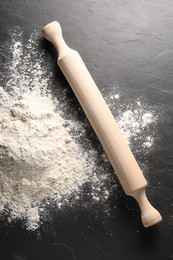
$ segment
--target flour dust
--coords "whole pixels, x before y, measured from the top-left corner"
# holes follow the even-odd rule
[[[0,96],[0,176],[1,180],[0,189],[0,209],[1,217],[6,216],[9,222],[21,219],[25,221],[25,227],[29,230],[36,230],[42,221],[44,224],[44,216],[48,205],[52,203],[56,205],[57,210],[61,210],[61,208],[76,205],[85,198],[85,206],[100,205],[109,215],[109,199],[116,193],[117,187],[117,181],[109,162],[98,142],[97,149],[87,129],[95,139],[87,120],[82,120],[74,113],[71,114],[71,119],[67,113],[68,100],[69,98],[67,89],[62,90],[61,85],[58,80],[54,80],[53,74],[51,73],[50,64],[45,52],[41,48],[38,39],[38,35],[36,31],[31,35],[27,43],[23,42],[22,32],[19,27],[11,32],[11,42],[9,43],[9,60],[3,65],[5,73],[1,79]],[[140,152],[145,152],[151,150],[154,146],[155,137],[154,134],[146,134],[149,129],[157,123],[157,116],[155,111],[138,100],[135,104],[129,105],[117,110],[116,118],[118,123],[130,146],[135,149],[134,145],[136,140],[140,140]],[[111,107],[114,108],[114,102],[121,102],[121,92],[107,95],[106,100]],[[68,111],[77,109],[70,107]],[[80,108],[76,114],[80,113]]]
[[[105,98],[122,132],[125,137],[127,142],[133,151],[136,155],[143,154],[147,154],[151,152],[154,148],[155,141],[157,138],[157,124],[159,120],[161,111],[158,107],[149,105],[141,99],[133,100],[132,99],[131,104],[126,97],[125,101],[121,94],[118,87],[113,87],[112,93],[110,92]],[[114,93],[119,92],[116,94]]]

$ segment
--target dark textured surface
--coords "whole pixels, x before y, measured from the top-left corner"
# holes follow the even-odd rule
[[[20,26],[26,39],[35,29],[40,30],[45,24],[57,19],[63,27],[64,37],[70,46],[79,51],[98,86],[108,91],[116,84],[122,87],[123,92],[134,100],[139,97],[148,103],[163,107],[162,112],[163,116],[158,124],[158,131],[157,148],[147,159],[149,170],[148,176],[150,185],[147,191],[152,202],[160,211],[163,217],[163,222],[147,230],[141,226],[139,215],[134,202],[122,195],[116,198],[116,210],[112,207],[111,215],[107,220],[100,214],[96,214],[94,209],[77,208],[65,211],[58,215],[52,214],[40,231],[40,235],[23,230],[19,221],[11,227],[2,220],[0,226],[0,260],[7,260],[36,260],[79,259],[108,260],[117,259],[121,260],[134,259],[160,259],[166,260],[173,259],[173,144],[173,27],[173,4],[171,0],[162,1],[109,0],[100,1],[96,0],[80,0],[70,1],[58,0],[28,1],[0,0],[0,22],[1,26],[0,41],[1,47],[9,36],[9,29],[16,25]],[[6,51],[2,47],[0,57],[2,61]],[[50,44],[43,44],[44,48],[48,49]],[[60,72],[59,77],[64,80]],[[126,209],[127,204],[131,210]]]

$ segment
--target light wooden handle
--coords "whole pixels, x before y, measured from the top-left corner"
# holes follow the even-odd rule
[[[59,23],[55,21],[44,27],[42,31],[45,38],[49,40],[54,45],[58,52],[58,64],[73,90],[100,141],[115,171],[126,194],[134,197],[137,201],[141,210],[141,218],[144,225],[146,227],[153,225],[160,221],[162,219],[160,214],[148,201],[145,194],[145,188],[147,183],[140,169],[115,120],[106,103],[91,76],[80,56],[78,52],[68,47],[62,36],[62,31]]]

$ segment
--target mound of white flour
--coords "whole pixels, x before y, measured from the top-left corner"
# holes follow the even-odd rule
[[[29,216],[25,211],[31,211],[29,222],[33,221],[32,225],[37,225],[37,221],[39,217],[34,214],[38,214],[37,209],[38,202],[45,197],[54,197],[58,200],[65,194],[66,196],[79,188],[86,180],[87,176],[89,177],[86,173],[87,165],[86,161],[77,143],[71,137],[69,133],[70,129],[64,126],[65,120],[59,114],[54,112],[53,104],[49,97],[42,97],[34,92],[27,94],[23,94],[19,100],[12,103],[4,113],[0,115],[0,168],[1,186],[0,199],[0,207],[1,211],[8,204],[12,211],[12,215],[20,217],[25,216]]]

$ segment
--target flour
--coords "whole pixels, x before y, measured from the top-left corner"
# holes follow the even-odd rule
[[[148,128],[149,125],[153,123],[154,119],[152,113],[150,112],[145,112],[146,110],[139,109],[139,110],[135,108],[136,109],[130,110],[126,110],[126,111],[122,113],[122,115],[117,118],[117,122],[123,133],[126,138],[128,144],[132,143],[131,142],[131,139],[135,137],[135,138],[139,137],[141,132],[145,132],[146,128]],[[147,136],[144,140],[144,141],[142,145],[144,148],[145,146],[149,148],[151,147],[153,142],[153,138],[149,136]]]
[[[54,112],[54,108],[50,98],[38,95],[34,93],[28,93],[22,95],[18,101],[14,101],[6,112],[0,116],[0,159],[1,167],[0,171],[1,177],[1,203],[0,207],[1,209],[10,202],[10,206],[15,216],[21,217],[27,213],[27,221],[39,220],[34,218],[38,213],[37,207],[31,208],[32,204],[38,205],[39,201],[44,197],[56,197],[57,200],[60,200],[64,194],[67,196],[80,187],[90,176],[86,174],[87,168],[86,159],[81,152],[79,146],[72,139],[69,133],[69,128],[63,126],[64,122],[60,115]]]
[[[47,210],[47,205],[55,203],[57,210],[61,210],[63,207],[68,206],[76,205],[85,199],[85,206],[95,205],[99,204],[108,215],[109,213],[109,198],[116,193],[117,180],[106,156],[102,149],[98,143],[97,150],[87,134],[91,129],[88,122],[80,120],[73,111],[80,112],[71,107],[68,102],[69,98],[66,89],[60,86],[58,91],[58,83],[54,81],[49,62],[43,50],[39,49],[37,32],[33,33],[27,43],[23,43],[21,30],[17,28],[12,32],[12,36],[9,49],[11,56],[9,62],[5,65],[6,73],[2,82],[4,82],[3,87],[0,87],[0,176],[1,180],[0,189],[0,212],[2,216],[6,213],[9,223],[17,219],[24,219],[27,230],[36,230],[44,219],[44,215]],[[141,100],[137,100],[136,104],[128,105],[117,110],[116,118],[118,123],[130,146],[136,149],[138,148],[134,141],[141,139],[140,148],[149,151],[154,145],[154,135],[151,136],[147,131],[156,121],[157,117],[151,109],[146,107]],[[114,102],[121,104],[122,93],[115,94],[115,92],[107,96],[108,105],[114,108]]]
[[[77,195],[84,183],[92,181],[93,189],[91,193],[92,199],[98,202],[100,199],[97,195],[98,192],[102,192],[105,190],[98,188],[102,181],[93,172],[96,168],[94,161],[91,156],[93,155],[92,149],[88,154],[78,145],[70,134],[72,128],[74,123],[61,117],[59,113],[54,112],[55,110],[51,96],[44,97],[36,92],[30,92],[21,95],[18,99],[10,102],[10,106],[6,108],[0,117],[0,176],[1,180],[0,207],[2,213],[7,204],[10,211],[10,219],[21,218],[26,218],[26,227],[31,230],[35,229],[39,226],[40,213],[41,209],[44,209],[43,200],[52,199],[56,201],[57,207],[61,208],[63,204],[62,198],[66,197],[66,201],[71,194],[76,193],[76,198],[80,199]],[[104,199],[108,198],[106,189]]]
[[[77,204],[80,199],[83,188],[87,183],[90,187],[86,194],[88,206],[92,203],[103,203],[108,199],[107,190],[112,186],[111,190],[116,189],[116,184],[108,161],[103,153],[99,161],[103,162],[103,167],[97,166],[96,158],[100,156],[99,152],[94,149],[91,143],[86,136],[86,129],[89,125],[86,123],[78,122],[77,119],[69,120],[63,116],[65,113],[66,103],[63,104],[63,100],[66,100],[66,93],[61,91],[61,103],[53,94],[48,85],[52,78],[52,74],[47,72],[48,68],[44,66],[45,58],[44,54],[38,50],[37,37],[37,33],[32,34],[26,46],[22,43],[22,34],[18,28],[12,35],[12,42],[10,45],[10,50],[12,58],[6,66],[7,73],[5,85],[0,88],[0,174],[1,181],[0,190],[0,212],[2,216],[6,214],[9,222],[19,219],[24,219],[27,230],[34,230],[38,228],[41,222],[40,218],[44,219],[47,206],[54,201],[58,210],[63,206]],[[85,139],[85,149],[79,141]]]
[[[154,145],[156,127],[159,117],[159,113],[157,108],[153,107],[147,105],[138,98],[134,103],[129,103],[125,105],[122,104],[121,96],[120,94],[114,94],[110,93],[109,95],[105,97],[111,109],[122,132],[125,137],[127,142],[136,152],[141,151],[141,147],[143,148],[143,152],[148,153],[150,152]],[[113,87],[113,92],[115,93],[116,89]],[[152,134],[150,126],[153,129]]]

